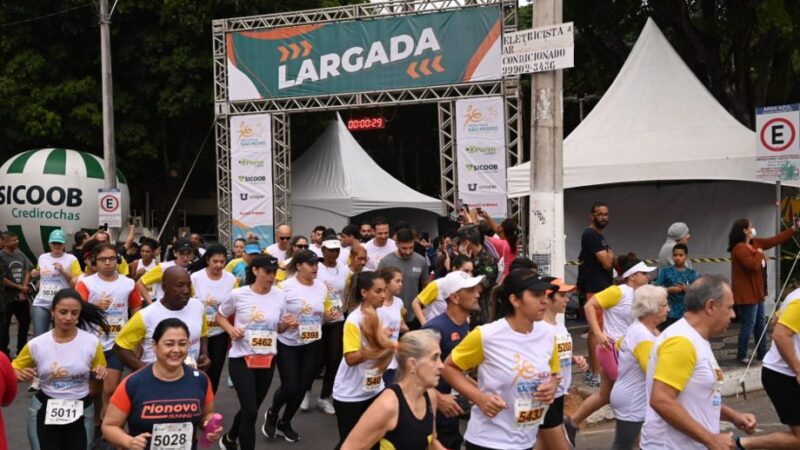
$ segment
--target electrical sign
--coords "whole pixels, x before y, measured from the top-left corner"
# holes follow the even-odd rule
[[[347,126],[348,130],[353,131],[370,130],[385,129],[386,120],[382,117],[374,117],[372,118],[363,118],[351,119],[347,121]]]

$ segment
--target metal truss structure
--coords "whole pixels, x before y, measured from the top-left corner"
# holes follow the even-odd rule
[[[338,22],[395,16],[407,16],[476,7],[496,6],[502,8],[504,33],[517,30],[517,0],[395,0],[381,3],[367,3],[337,7],[246,17],[216,20],[212,23],[213,37],[215,123],[217,178],[217,203],[219,214],[219,242],[232,243],[229,120],[230,116],[263,113],[272,113],[274,208],[274,223],[289,222],[291,218],[291,174],[290,113],[315,111],[332,111],[344,109],[436,103],[438,112],[440,159],[442,175],[441,185],[442,211],[446,216],[456,210],[458,193],[455,140],[454,101],[458,99],[494,96],[503,96],[505,100],[507,153],[507,165],[515,165],[522,161],[520,99],[518,95],[518,77],[513,77],[495,81],[303,97],[260,99],[245,101],[228,101],[227,47],[226,33],[330,22]],[[509,201],[509,213],[520,220],[524,215],[517,199]]]

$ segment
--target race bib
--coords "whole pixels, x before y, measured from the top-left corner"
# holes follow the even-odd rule
[[[190,422],[177,423],[154,424],[150,441],[150,450],[192,450],[193,427]]]
[[[48,399],[47,401],[45,415],[45,425],[66,425],[74,422],[83,416],[83,400],[78,400]]]
[[[270,330],[260,330],[248,329],[246,332],[246,338],[254,354],[276,354],[276,342],[277,332]]]
[[[330,309],[331,312],[338,312],[340,315],[340,319],[343,312],[343,303],[341,294],[333,291],[334,290],[329,290],[329,296],[331,308]]]
[[[381,372],[377,369],[366,369],[365,373],[363,385],[363,390],[366,392],[370,392],[375,391],[379,389],[382,381],[382,376]]]
[[[107,315],[107,319],[109,326],[109,338],[114,339],[118,335],[125,323],[125,317],[123,313],[119,311],[108,311]]]
[[[321,324],[318,322],[314,323],[300,324],[298,328],[301,342],[305,344],[311,343],[321,339]]]
[[[218,325],[216,321],[217,311],[215,308],[206,308],[206,322],[208,330],[208,334],[211,335],[221,334],[223,332],[222,328]]]
[[[716,379],[714,387],[714,392],[712,398],[712,405],[715,407],[721,407],[722,403],[722,397],[721,392],[724,380],[724,375],[720,368],[716,365],[712,365],[712,366]]]
[[[557,350],[559,354],[560,365],[562,369],[570,368],[572,360],[572,341],[570,335],[561,335],[556,337]]]
[[[43,300],[52,301],[54,296],[62,287],[58,284],[41,284],[38,297]]]
[[[539,426],[543,421],[548,407],[530,397],[526,398],[515,398],[514,409],[515,425],[517,429],[527,429],[533,427]]]

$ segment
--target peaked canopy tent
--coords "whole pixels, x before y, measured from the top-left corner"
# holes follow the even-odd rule
[[[632,251],[642,258],[655,258],[666,237],[666,231],[671,222],[687,222],[691,232],[690,253],[692,257],[726,257],[727,234],[734,220],[747,216],[761,231],[760,235],[772,235],[775,228],[775,191],[773,186],[756,179],[755,134],[726,111],[694,75],[675,51],[652,19],[648,20],[628,58],[612,84],[585,120],[565,139],[563,144],[566,253],[568,259],[576,259],[580,249],[580,235],[589,222],[589,209],[594,202],[601,201],[609,205],[612,217],[605,235],[617,254]],[[530,162],[508,170],[508,190],[511,197],[527,196],[530,192],[529,179]],[[729,277],[729,263],[704,263],[694,265],[702,273],[721,273]],[[575,277],[578,267],[568,265],[567,273]],[[768,271],[774,275],[774,264]]]
[[[315,142],[292,166],[292,225],[300,235],[318,225],[331,227],[338,231],[347,224],[349,219],[358,216],[364,217],[372,213],[392,216],[392,210],[403,208],[403,219],[423,231],[435,231],[438,217],[442,210],[442,201],[417,192],[393,177],[372,160],[347,129],[338,113],[335,119]]]

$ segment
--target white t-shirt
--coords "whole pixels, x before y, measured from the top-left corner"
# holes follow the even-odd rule
[[[445,278],[439,278],[431,281],[425,287],[417,296],[419,299],[422,306],[424,307],[423,312],[424,318],[428,321],[444,312],[447,308],[447,303],[442,286]]]
[[[236,279],[234,275],[223,270],[221,278],[217,280],[210,279],[206,270],[201,270],[190,275],[193,289],[193,297],[198,298],[204,305],[208,331],[208,336],[211,337],[223,334],[224,330],[216,324],[216,316],[219,305],[230,297],[232,291],[236,285]]]
[[[163,297],[163,292],[162,288],[161,283],[155,283],[151,285],[146,287],[152,299],[158,299]],[[142,259],[138,260],[137,271],[140,267],[145,269],[145,274],[152,271],[154,269],[159,265],[159,261],[155,258],[147,265],[143,265]]]
[[[615,285],[595,294],[595,297],[603,310],[604,326],[604,331],[608,337],[615,341],[622,336],[633,321],[631,313],[631,308],[634,296],[634,289],[626,284],[621,285]]]
[[[667,384],[680,391],[677,400],[692,418],[712,434],[719,434],[722,399],[720,392],[724,377],[718,365],[708,340],[702,337],[684,318],[667,328],[655,341],[648,365],[646,380],[647,398],[651,396],[654,379]],[[641,449],[646,450],[702,450],[706,447],[670,425],[648,404],[641,439]]]
[[[337,258],[337,263],[345,266],[349,263],[348,262],[351,251],[351,247],[343,247],[345,246],[341,247],[339,256]]]
[[[364,245],[367,252],[366,270],[375,271],[379,265],[381,259],[386,256],[394,252],[397,248],[394,239],[389,238],[383,247],[377,246],[374,238]]]
[[[129,318],[129,309],[141,307],[141,299],[135,288],[135,284],[132,279],[117,274],[117,279],[111,282],[103,280],[98,274],[93,274],[80,280],[76,288],[87,301],[93,304],[97,304],[107,297],[112,300],[111,306],[105,310],[106,316],[110,329],[108,336],[100,332],[99,337],[105,351],[112,350],[115,339]]]
[[[259,294],[253,291],[250,285],[240,288],[234,289],[229,297],[219,305],[219,312],[224,316],[235,315],[233,326],[245,330],[245,337],[232,342],[228,357],[235,358],[256,354],[277,354],[277,335],[278,325],[285,311],[286,301],[286,296],[283,290],[274,285],[267,294]]]
[[[345,288],[349,273],[349,268],[345,265],[339,264],[337,260],[337,267],[333,268],[327,267],[320,261],[318,265],[317,276],[317,280],[323,283],[327,289],[327,293],[330,303],[330,310],[339,312],[340,316],[335,322],[344,321],[343,307]]]
[[[64,269],[68,271],[74,276],[79,275],[81,272],[79,261],[72,254],[66,253],[57,258],[53,257],[51,253],[45,253],[39,256],[37,266],[40,273],[39,291],[33,301],[33,306],[38,306],[50,309],[53,297],[58,290],[71,287],[61,272],[55,269],[54,264],[59,263]]]
[[[392,305],[386,306],[385,304],[377,309],[379,317],[383,327],[391,329],[391,337],[392,341],[397,342],[399,339],[400,329],[403,317],[402,318],[403,301],[398,297],[394,296]],[[393,358],[387,369],[397,369],[397,363],[396,358]]]
[[[452,351],[450,357],[455,365],[465,371],[478,367],[478,387],[481,392],[498,394],[509,405],[493,418],[486,417],[477,405],[473,406],[464,438],[474,444],[485,447],[513,450],[529,449],[535,446],[539,425],[546,413],[548,407],[532,399],[539,384],[550,380],[551,374],[560,372],[559,357],[555,342],[554,327],[537,322],[530,333],[519,333],[513,330],[505,318],[474,328]]]
[[[652,334],[648,328],[636,319],[616,344],[619,355],[618,362],[618,376],[610,395],[610,403],[616,419],[632,422],[644,422],[648,403],[645,385],[646,381],[645,377],[650,356],[656,336]]]
[[[278,259],[278,262],[281,263],[286,260],[286,250],[281,250],[278,245],[278,243],[273,243],[266,248],[266,252],[270,255]]]
[[[309,250],[310,250],[314,253],[320,258],[322,258],[323,257],[321,245],[312,243],[311,245],[310,243]]]
[[[327,286],[316,278],[311,286],[307,286],[299,282],[295,276],[281,283],[280,288],[286,293],[286,303],[285,314],[292,314],[297,320],[300,325],[296,328],[290,328],[278,335],[278,341],[285,345],[292,346],[297,346],[311,343],[321,338],[321,327],[328,302],[327,298]]]
[[[189,329],[189,355],[197,361],[200,354],[200,339],[207,336],[207,323],[205,319],[205,309],[203,303],[195,298],[190,298],[187,304],[181,310],[175,311],[167,309],[160,300],[136,313],[123,328],[117,337],[115,343],[121,347],[133,351],[140,343],[143,347],[142,362],[148,364],[155,361],[155,354],[153,348],[153,333],[157,325],[163,320],[169,318],[177,318],[183,321]]]
[[[354,366],[349,366],[343,357],[339,365],[335,378],[333,390],[333,399],[343,402],[359,402],[371,399],[380,393],[384,388],[382,373],[373,367],[376,361],[368,360]],[[360,326],[363,315],[360,307],[352,311],[348,316],[344,324],[343,347],[343,354],[351,353],[359,350],[367,344],[361,332]]]
[[[151,294],[151,299],[155,301],[163,297],[164,293],[163,286],[163,276],[167,269],[176,265],[175,259],[171,261],[162,262],[147,270],[147,272],[139,279]]]
[[[797,289],[787,295],[780,311],[778,323],[779,323],[794,331],[793,339],[795,353],[800,359],[800,289]],[[793,370],[785,361],[778,350],[777,346],[774,342],[763,360],[763,366],[772,370],[794,378],[796,374]]]
[[[41,389],[47,396],[58,399],[75,400],[81,399],[89,395],[89,384],[90,374],[93,368],[106,365],[102,347],[98,339],[94,334],[78,329],[76,337],[69,342],[59,344],[53,337],[53,331],[51,330],[29,341],[12,364],[15,369],[30,368],[36,368]]]

